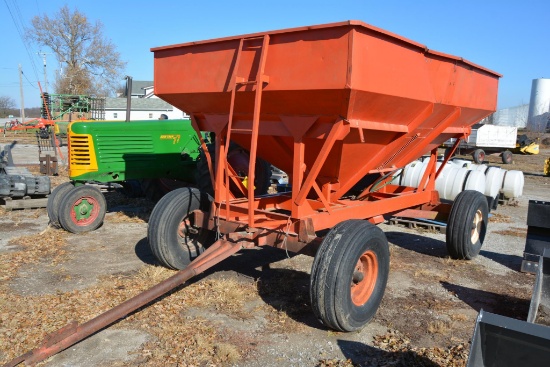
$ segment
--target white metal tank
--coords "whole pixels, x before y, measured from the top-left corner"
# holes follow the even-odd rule
[[[528,115],[527,128],[532,131],[545,131],[549,116],[550,106],[550,79],[546,78],[541,78],[532,80],[532,85]]]

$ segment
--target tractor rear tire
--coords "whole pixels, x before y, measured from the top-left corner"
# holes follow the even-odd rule
[[[325,326],[340,331],[354,331],[363,328],[374,316],[382,300],[389,274],[389,249],[387,239],[382,230],[367,221],[361,220],[347,220],[336,225],[325,237],[315,257],[312,267],[310,282],[310,294],[312,307],[316,316]]]
[[[150,248],[155,257],[162,265],[172,269],[180,270],[185,268],[191,261],[202,253],[204,249],[213,243],[215,238],[215,233],[206,229],[200,228],[195,225],[195,218],[193,212],[198,209],[209,212],[212,199],[208,194],[202,193],[197,188],[179,188],[165,195],[155,206],[149,219],[147,236]]]
[[[184,187],[188,186],[188,183],[179,180],[166,178],[158,178],[154,179],[144,179],[140,180],[141,189],[145,195],[145,197],[154,203],[157,203],[163,196],[172,191],[178,188]]]
[[[257,158],[255,170],[255,184],[254,196],[266,195],[271,185],[271,175],[272,173],[270,164],[261,158]],[[227,159],[239,176],[244,177],[248,174],[248,167],[249,153],[238,145],[232,142],[229,148]],[[200,191],[208,194],[214,197],[214,190],[210,176],[207,160],[202,148],[197,162],[196,181]],[[215,165],[216,158],[215,149],[215,144],[207,144],[207,148],[210,153],[213,165]],[[242,192],[234,185],[230,185],[232,193],[237,197],[243,197]]]
[[[64,229],[72,233],[80,233],[92,231],[96,229],[103,223],[107,207],[105,198],[99,189],[93,186],[84,185],[77,187],[69,192],[61,202],[59,210],[59,222]]]
[[[74,185],[70,182],[65,182],[55,188],[51,193],[48,198],[47,205],[47,212],[49,219],[49,224],[55,228],[61,228],[59,221],[59,210],[61,201],[65,198],[66,194],[73,189],[74,189]]]
[[[488,219],[488,205],[486,197],[479,192],[471,190],[465,190],[458,195],[452,205],[447,225],[446,234],[446,244],[448,252],[451,258],[463,260],[471,260],[479,254],[482,245],[486,234]]]
[[[481,149],[476,149],[472,154],[473,159],[476,164],[482,164],[484,161],[486,156],[485,152]]]

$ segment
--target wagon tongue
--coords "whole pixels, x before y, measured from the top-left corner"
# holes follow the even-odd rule
[[[242,248],[241,244],[224,240],[219,240],[211,246],[184,269],[179,271],[174,275],[149,289],[113,308],[80,325],[74,321],[60,329],[46,336],[42,342],[42,345],[6,363],[3,367],[12,367],[24,362],[27,365],[33,365],[60,352],[125,317],[139,308],[151,302],[192,278],[222,261],[237,252]]]

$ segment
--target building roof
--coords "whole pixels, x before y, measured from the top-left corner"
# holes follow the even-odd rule
[[[132,84],[132,88],[131,95],[145,95],[145,91],[144,88],[153,86],[154,82],[152,81],[134,81],[133,79]]]
[[[171,111],[175,108],[168,103],[160,99],[156,98],[131,98],[131,110],[163,111]],[[107,97],[105,100],[105,110],[126,110],[127,98],[113,98]]]

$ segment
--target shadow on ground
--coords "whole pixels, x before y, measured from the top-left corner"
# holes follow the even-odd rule
[[[350,360],[354,366],[385,366],[408,367],[412,366],[419,367],[439,367],[439,364],[434,363],[433,361],[412,351],[406,351],[388,352],[359,342],[339,339],[337,342],[339,347],[346,359]]]
[[[526,320],[529,309],[530,300],[515,297],[481,290],[467,287],[442,281],[440,283],[445,289],[454,294],[461,300],[473,309],[478,312],[482,309],[489,312],[499,314],[505,316],[522,320]]]
[[[480,255],[485,257],[507,267],[512,270],[516,271],[520,271],[523,258],[515,255],[501,254],[485,250],[481,250]]]
[[[444,241],[410,233],[387,231],[385,233],[388,241],[397,246],[405,249],[413,251],[418,253],[435,257],[444,258],[448,256],[446,244]]]

